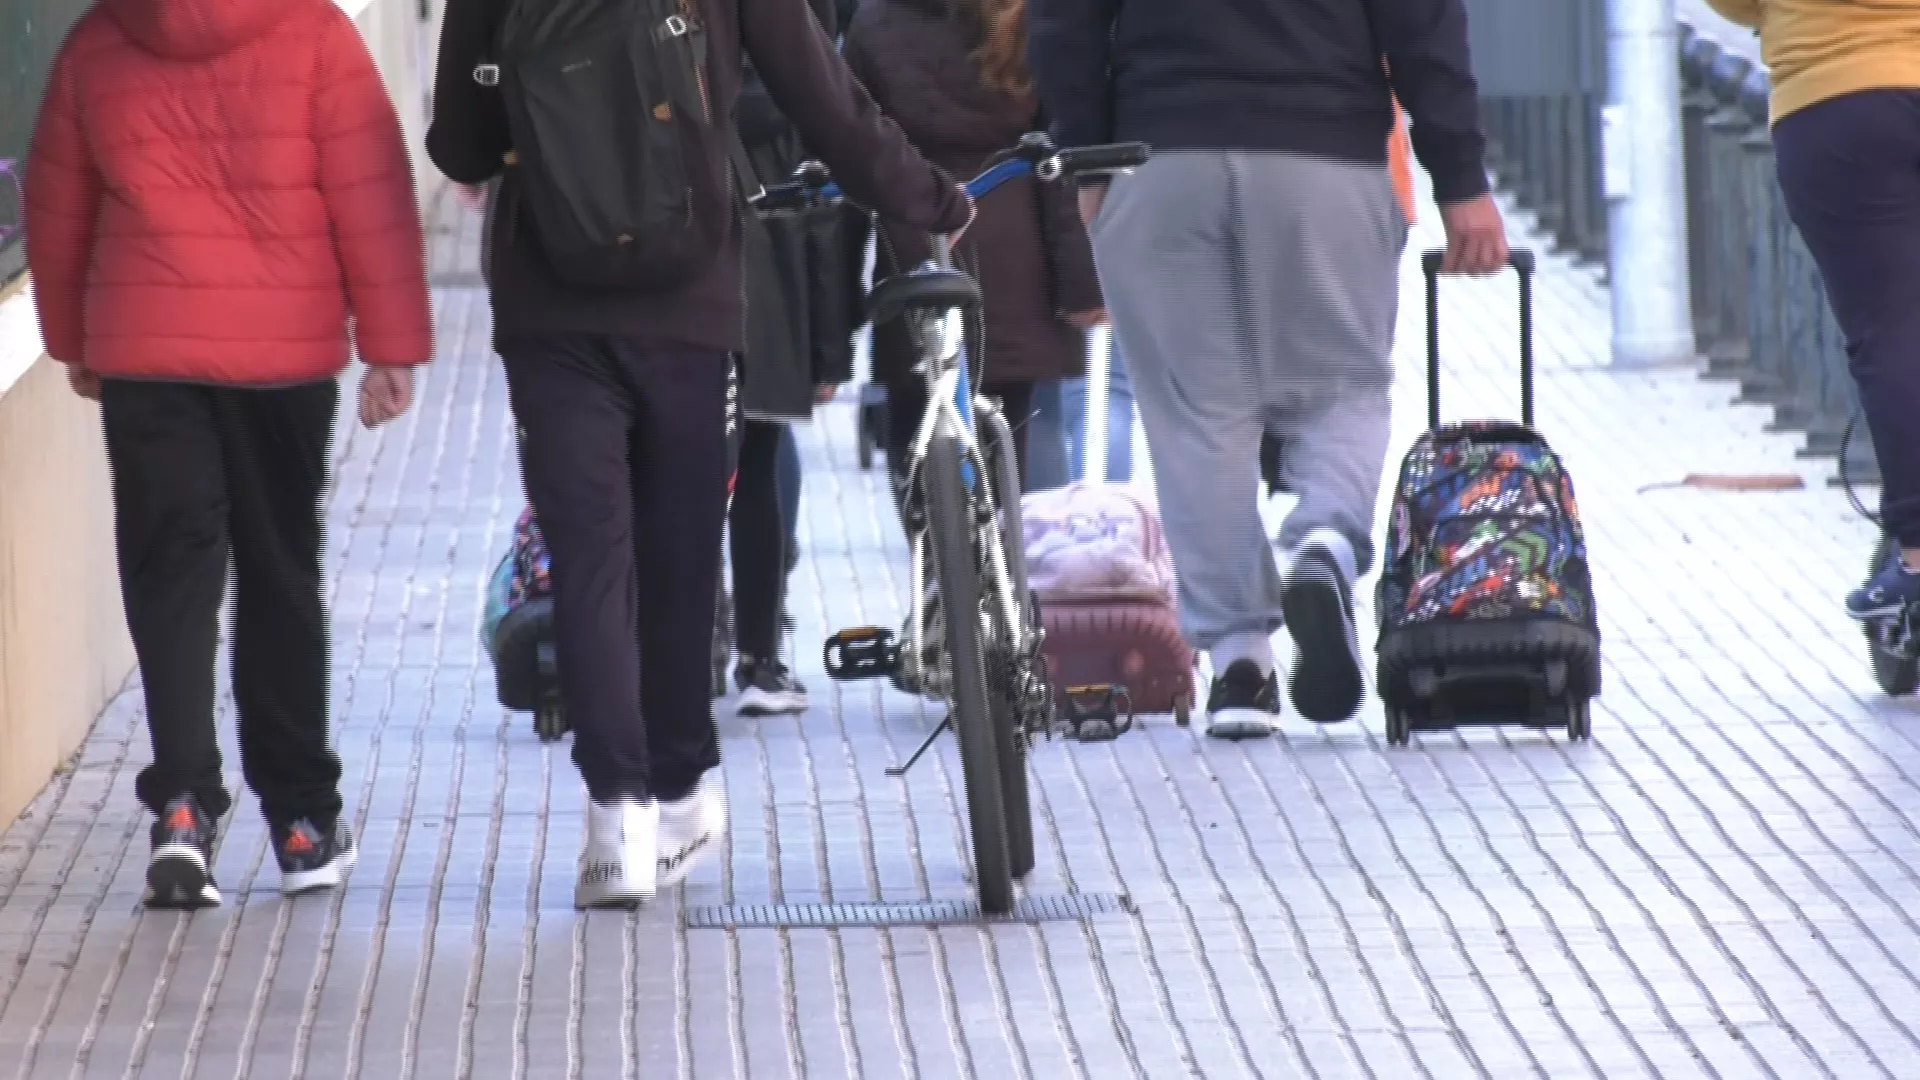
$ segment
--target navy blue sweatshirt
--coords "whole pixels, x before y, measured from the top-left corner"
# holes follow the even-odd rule
[[[1029,58],[1034,77],[1063,146],[1139,140],[1157,149],[1287,151],[1355,162],[1385,164],[1395,95],[1412,118],[1411,143],[1442,204],[1473,197],[1488,191],[1476,85],[1471,74],[1463,0],[1029,0]]]

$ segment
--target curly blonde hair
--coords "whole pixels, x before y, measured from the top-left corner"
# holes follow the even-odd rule
[[[1032,96],[1033,86],[1026,59],[1027,43],[1026,0],[967,0],[966,5],[981,31],[981,41],[971,55],[987,88],[1023,102]]]

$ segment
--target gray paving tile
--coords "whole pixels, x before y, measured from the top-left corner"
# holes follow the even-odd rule
[[[1920,1073],[1920,1032],[1906,1007],[1920,984],[1920,755],[1909,704],[1880,698],[1835,599],[1858,573],[1870,532],[1764,416],[1688,372],[1606,371],[1606,295],[1593,274],[1548,255],[1540,281],[1541,421],[1579,479],[1606,621],[1609,681],[1589,746],[1518,730],[1429,734],[1389,752],[1374,708],[1357,723],[1321,729],[1290,720],[1269,743],[1217,746],[1157,718],[1113,745],[1045,744],[1032,757],[1039,862],[1030,889],[1127,892],[1137,911],[1077,925],[684,931],[680,904],[943,899],[969,895],[958,764],[949,741],[905,779],[888,778],[938,716],[887,689],[827,684],[810,644],[838,625],[899,623],[907,575],[880,477],[853,466],[851,405],[837,402],[799,433],[806,466],[797,666],[817,702],[804,718],[749,722],[720,707],[734,828],[722,855],[648,912],[577,918],[570,903],[583,800],[564,747],[539,746],[527,718],[500,711],[477,639],[484,578],[502,549],[520,500],[503,381],[486,351],[485,299],[454,274],[436,291],[440,351],[413,415],[377,434],[342,425],[329,509],[337,732],[363,862],[339,895],[282,901],[252,802],[236,809],[215,861],[228,906],[189,917],[138,909],[145,843],[130,784],[147,751],[136,686],[115,701],[75,760],[0,838],[0,1072],[22,1077],[1172,1077],[1908,1077]],[[1514,318],[1506,282],[1447,284],[1449,410],[1508,412]],[[1806,470],[1808,491],[1754,495],[1639,489],[1692,472]],[[1418,424],[1418,303],[1403,304],[1399,444]],[[449,211],[436,238],[435,267],[458,272],[474,258],[474,220]]]

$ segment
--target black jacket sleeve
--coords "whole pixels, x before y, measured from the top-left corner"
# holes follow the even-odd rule
[[[1111,36],[1120,0],[1030,0],[1028,7],[1028,60],[1044,110],[1053,120],[1053,134],[1062,146],[1096,145],[1113,141],[1113,106],[1111,80]],[[1177,3],[1181,0],[1145,0],[1150,3]]]
[[[795,0],[741,0],[740,13],[746,53],[782,112],[795,124],[809,150],[820,158],[846,193],[855,201],[891,219],[928,231],[951,232],[967,224],[971,211],[958,183],[924,160],[854,78],[806,3]]]
[[[443,174],[460,183],[479,184],[492,178],[504,169],[504,155],[512,145],[504,105],[499,88],[482,86],[473,79],[473,72],[491,50],[499,15],[498,0],[447,0],[439,46],[431,121],[426,137],[427,153]]]
[[[1484,166],[1485,141],[1481,130],[1477,87],[1472,73],[1464,0],[1364,0],[1397,97],[1412,119],[1410,137],[1416,156],[1432,178],[1436,201],[1443,204],[1469,199],[1487,193],[1489,185]]]

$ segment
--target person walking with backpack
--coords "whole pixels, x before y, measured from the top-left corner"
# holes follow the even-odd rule
[[[952,172],[968,176],[1041,123],[1025,61],[1025,0],[863,0],[846,35],[847,61],[879,103],[937,163]],[[954,257],[978,278],[983,297],[984,342],[975,376],[986,394],[1000,399],[1013,434],[1022,477],[1025,473],[1029,423],[1036,384],[1085,373],[1086,331],[1106,319],[1089,243],[1069,190],[1028,178],[996,191]],[[903,322],[873,327],[873,377],[887,386],[889,463],[896,487],[904,482],[904,457],[926,410],[926,385],[914,368],[921,360]],[[919,265],[929,254],[924,235],[898,226],[885,228],[874,268],[876,280]]]
[[[1347,720],[1357,711],[1365,692],[1351,590],[1373,561],[1374,516],[1389,431],[1390,356],[1406,227],[1387,168],[1395,93],[1412,115],[1412,145],[1432,179],[1448,239],[1446,272],[1491,273],[1507,262],[1504,228],[1488,187],[1462,0],[1365,0],[1313,5],[1266,0],[1031,0],[1030,55],[1042,99],[1063,144],[1146,141],[1154,158],[1131,175],[1082,185],[1080,199],[1140,410],[1175,568],[1183,634],[1214,661],[1208,732],[1221,738],[1270,735],[1278,715],[1278,681],[1269,636],[1288,624],[1296,647],[1289,692],[1300,714],[1321,723]],[[1276,566],[1256,505],[1262,438],[1278,434],[1298,501],[1278,537],[1285,566]]]
[[[1920,179],[1920,4],[1819,0],[1708,0],[1728,20],[1758,29],[1762,51],[1772,78],[1772,138],[1778,181],[1791,217],[1819,269],[1833,314],[1845,337],[1850,366],[1882,478],[1880,526],[1901,552],[1843,601],[1848,616],[1862,620],[1890,617],[1920,604],[1920,442],[1911,431],[1920,402]]]
[[[446,176],[466,184],[503,176],[489,269],[495,349],[504,362],[513,412],[524,430],[523,481],[550,549],[561,696],[575,734],[573,753],[590,801],[575,897],[577,906],[635,905],[680,882],[726,828],[709,664],[737,407],[733,356],[744,347],[740,157],[731,120],[748,53],[777,104],[853,198],[923,230],[960,232],[973,214],[962,187],[920,158],[853,80],[807,6],[794,0],[448,0],[440,46],[428,152]]]
[[[48,354],[66,366],[74,391],[101,403],[113,492],[116,550],[127,622],[140,670],[154,760],[136,777],[136,795],[153,815],[146,903],[194,909],[222,902],[210,868],[217,824],[231,808],[214,722],[218,617],[232,566],[232,678],[243,773],[262,809],[287,894],[338,885],[356,854],[338,788],[342,764],[329,744],[329,632],[322,590],[323,494],[342,371],[352,349],[369,365],[360,387],[359,418],[370,428],[400,415],[412,401],[412,370],[433,354],[423,229],[399,120],[357,29],[331,0],[102,0],[77,21],[56,57],[29,154],[25,188],[33,296]]]

